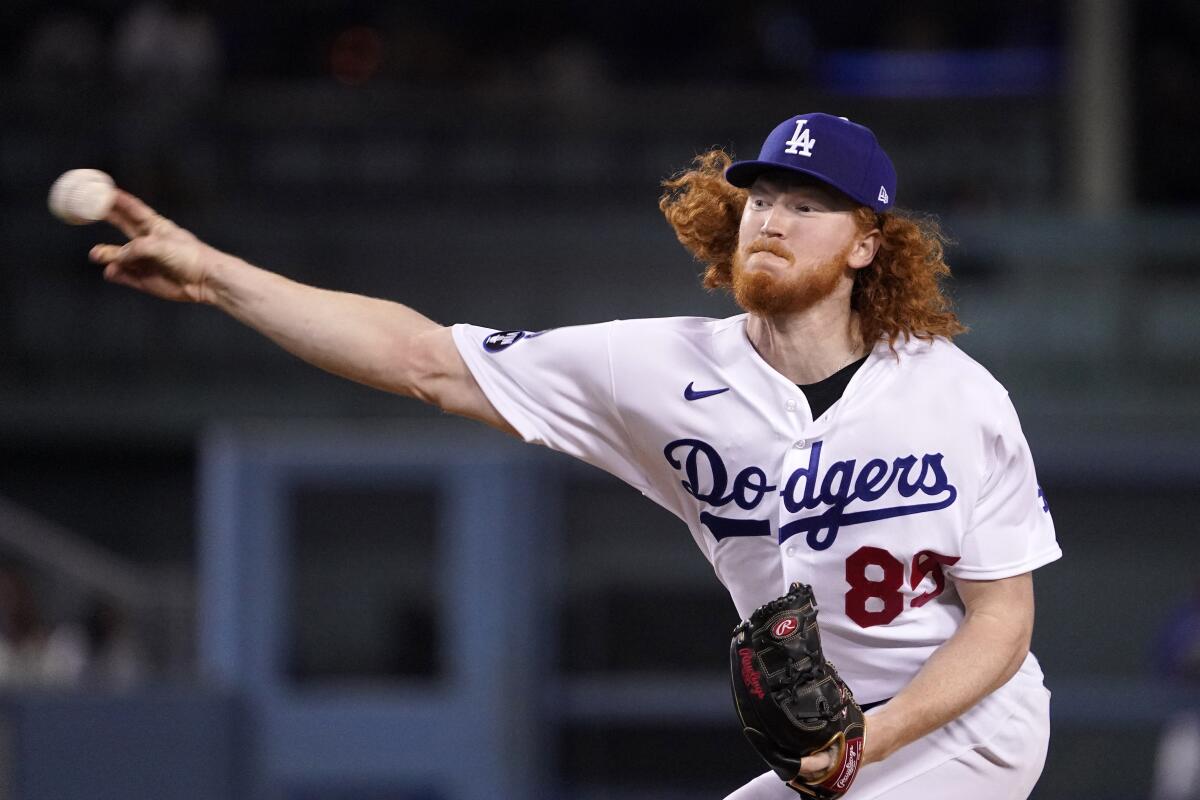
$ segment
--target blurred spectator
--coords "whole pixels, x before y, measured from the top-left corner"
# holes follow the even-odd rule
[[[12,563],[0,565],[0,685],[17,688],[83,685],[94,688],[126,688],[141,679],[145,672],[145,659],[124,614],[119,607],[105,598],[95,597],[88,603],[80,622],[61,625],[51,630],[44,620],[31,577],[25,568]]]
[[[168,4],[149,0],[134,7],[118,24],[114,37],[114,61],[118,76],[130,86],[176,90],[202,90],[214,84],[221,68],[221,49],[216,27],[211,18],[198,7],[184,3]]]
[[[37,601],[28,574],[22,567],[12,564],[0,565],[0,685],[36,685],[42,683],[44,677],[46,633]]]
[[[1185,709],[1169,721],[1161,735],[1156,759],[1152,797],[1156,800],[1200,800],[1200,709]],[[1200,583],[1189,598],[1175,609],[1160,632],[1155,651],[1155,668],[1160,676],[1200,688]]]
[[[1160,743],[1156,756],[1152,796],[1153,800],[1200,800],[1200,715],[1193,713],[1181,713],[1168,722],[1160,738]]]
[[[193,127],[204,118],[205,103],[214,96],[223,68],[223,53],[214,19],[199,3],[147,0],[135,6],[117,22],[113,37],[113,65],[123,87],[117,133],[118,171],[124,183],[170,203],[185,185],[195,192],[204,188],[203,178],[211,171],[193,164],[203,158],[203,149],[195,146],[184,149],[190,161],[180,158],[180,143],[194,138]]]
[[[105,598],[95,596],[89,603],[81,623],[61,626],[49,638],[46,648],[45,661],[47,682],[80,685],[91,688],[126,688],[137,683],[145,674],[145,663],[139,644],[132,634],[126,616],[118,606]]]

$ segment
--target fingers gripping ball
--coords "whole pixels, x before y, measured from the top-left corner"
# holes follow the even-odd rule
[[[796,581],[787,594],[761,607],[735,629],[730,650],[733,696],[744,734],[770,767],[797,793],[822,800],[831,800],[847,792],[857,773],[864,744],[864,718],[848,687],[840,679],[834,667],[823,655],[817,623],[817,606],[810,587]],[[808,781],[800,776],[800,759],[831,747],[836,747],[832,765],[825,773]]]
[[[69,224],[77,225],[88,224],[104,219],[111,209],[116,197],[116,191],[113,179],[108,174],[96,169],[74,169],[64,173],[53,183],[49,193],[48,206],[53,214]]]

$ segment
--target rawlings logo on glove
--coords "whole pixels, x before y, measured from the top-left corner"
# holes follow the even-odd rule
[[[753,651],[749,648],[743,648],[738,651],[741,661],[741,676],[746,689],[759,700],[765,700],[765,694],[761,680],[761,674],[753,667]]]
[[[858,772],[864,744],[864,715],[831,663],[824,659],[816,619],[817,607],[809,586],[793,582],[788,594],[761,607],[735,629],[730,652],[734,702],[745,735],[766,762],[787,785],[802,794],[822,800],[832,800],[847,792]],[[835,747],[833,764],[826,772],[807,781],[799,775],[801,758]]]

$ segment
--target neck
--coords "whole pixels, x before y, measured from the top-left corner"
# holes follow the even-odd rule
[[[772,315],[751,314],[747,321],[747,336],[761,357],[772,367],[794,384],[812,384],[827,378],[862,356],[865,351],[861,341],[857,315],[850,310],[848,302],[824,302],[802,312]]]

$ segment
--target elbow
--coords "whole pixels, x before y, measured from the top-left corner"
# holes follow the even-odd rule
[[[445,412],[481,421],[503,432],[519,437],[517,430],[502,417],[483,392],[454,343],[452,331],[448,327],[435,326],[412,336],[397,345],[399,354],[390,371],[394,379],[387,388],[395,393],[414,398],[437,407]]]
[[[1006,683],[1017,673],[1030,651],[1032,638],[1033,622],[1032,615],[1003,615],[985,612],[972,615],[972,621],[987,642],[991,643],[988,649],[994,654],[991,659],[994,678],[990,690],[994,690]]]
[[[1012,617],[1012,659],[1011,674],[1015,674],[1031,650],[1032,637],[1035,617],[1033,604],[1031,602]]]
[[[1011,657],[1006,667],[1003,677],[1002,683],[1005,683],[1017,674],[1030,651],[1030,639],[1027,637],[1016,644],[1011,652]]]
[[[1022,628],[1019,641],[1021,646],[1022,658],[1029,653],[1031,647],[1034,622],[1031,614]]]
[[[402,346],[400,367],[397,371],[398,380],[393,390],[400,394],[416,399],[429,404],[441,407],[442,387],[447,383],[449,375],[437,336],[441,329],[421,333],[413,337]]]
[[[960,587],[966,609],[965,627],[969,626],[975,632],[976,640],[990,654],[988,671],[994,676],[993,690],[1011,679],[1020,668],[1030,651],[1035,615],[1035,606],[1030,573],[992,581],[965,581]]]
[[[1002,685],[1015,676],[1031,650],[1033,623],[1032,618],[1026,619],[1013,619],[1008,640],[1007,650],[1009,657],[1000,678],[998,685]]]
[[[454,343],[450,328],[435,326],[412,337],[403,344],[398,373],[399,380],[393,391],[437,407],[444,411],[456,413],[459,404],[456,399],[462,392],[461,388],[469,377],[469,373]]]

